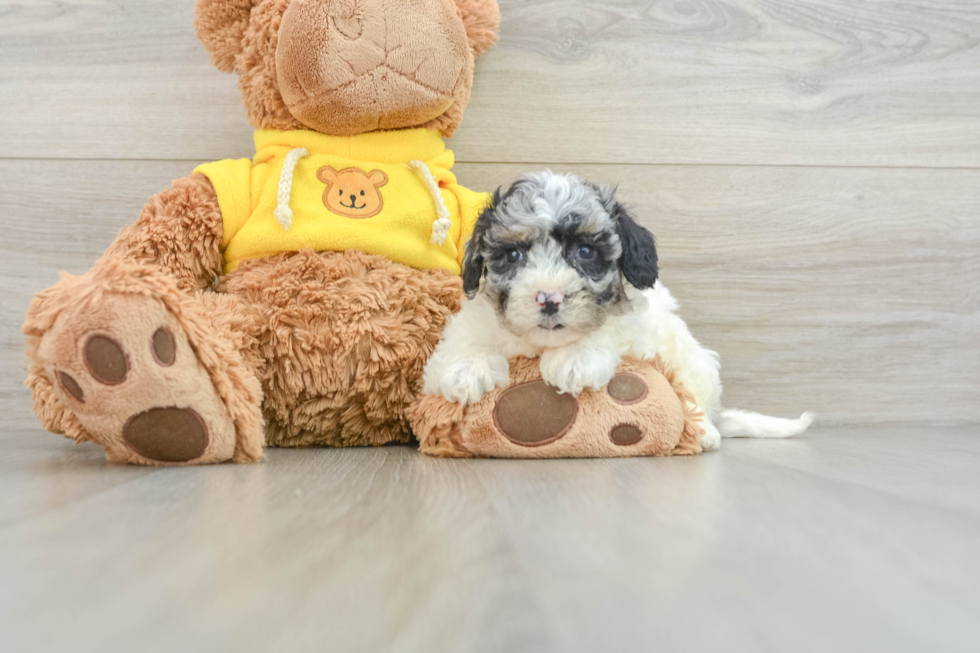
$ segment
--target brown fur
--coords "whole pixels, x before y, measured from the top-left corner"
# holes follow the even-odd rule
[[[703,431],[700,425],[701,413],[695,412],[692,396],[676,379],[673,370],[667,370],[659,356],[651,361],[624,360],[618,371],[634,374],[645,380],[649,390],[643,398],[627,405],[613,401],[606,392],[584,391],[578,398],[578,411],[574,421],[562,437],[553,442],[534,446],[523,446],[514,443],[500,433],[494,417],[494,409],[505,390],[499,388],[486,395],[477,403],[464,408],[439,396],[424,395],[410,408],[409,417],[423,453],[440,457],[496,457],[521,458],[599,457],[692,455],[701,452],[699,441]],[[541,379],[537,360],[518,358],[511,361],[511,386]],[[644,435],[640,443],[624,446],[613,444],[608,436],[613,427],[623,424],[637,427]]]
[[[146,205],[136,223],[124,228],[105,253],[105,258],[119,258],[153,264],[170,272],[183,290],[199,290],[211,285],[216,281],[221,269],[222,220],[216,192],[210,182],[204,175],[197,174],[173,181],[172,188],[154,196]]]
[[[500,22],[500,11],[496,0],[455,0],[466,30],[468,39],[475,56],[481,56],[496,43],[498,38],[497,30]]]
[[[249,22],[249,15],[256,0],[198,0],[195,9],[195,30],[199,39],[210,54],[212,64],[223,72],[233,72],[235,64],[235,59],[242,50],[242,41]]]
[[[411,436],[404,413],[420,390],[422,370],[439,337],[446,318],[460,307],[461,279],[443,270],[414,270],[382,257],[349,250],[343,253],[306,251],[247,262],[222,282],[221,290],[239,299],[256,314],[258,346],[267,365],[259,374],[265,394],[264,410],[268,424],[267,441],[274,446],[341,446],[408,442]]]
[[[235,70],[239,76],[238,86],[242,95],[248,123],[257,128],[282,130],[307,129],[304,125],[291,114],[280,93],[275,63],[279,27],[284,12],[291,0],[265,0],[252,11],[252,15],[241,45],[241,51],[236,59]]]

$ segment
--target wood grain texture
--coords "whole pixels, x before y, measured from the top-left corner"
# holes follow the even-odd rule
[[[478,64],[473,100],[454,143],[460,161],[777,164],[976,167],[980,159],[980,4],[958,0],[669,0],[665,1],[559,0],[502,0],[501,40]],[[220,159],[250,138],[234,77],[212,69],[191,28],[193,0],[154,0],[122,3],[105,0],[31,2],[0,0],[0,125],[4,125],[4,157],[36,158]]]
[[[569,168],[596,181],[620,184],[619,195],[658,237],[663,280],[682,303],[682,314],[700,341],[721,353],[726,405],[786,415],[814,409],[826,424],[915,421],[980,422],[980,219],[980,170],[900,170],[777,167],[580,165]],[[85,272],[123,225],[134,220],[146,199],[194,166],[185,162],[55,161],[0,161],[0,175],[7,189],[0,199],[0,215],[8,237],[0,245],[0,300],[2,304],[0,402],[11,423],[26,429],[35,423],[22,381],[23,340],[18,331],[31,294],[55,282],[59,270]],[[490,189],[513,180],[526,168],[518,164],[459,164],[460,180],[475,189]]]
[[[524,461],[431,460],[406,447],[336,450],[272,450],[265,465],[158,470],[108,465],[98,448],[27,432],[6,432],[0,456],[0,627],[9,651],[430,651],[753,651],[975,651],[980,637],[980,570],[975,553],[980,543],[980,438],[975,429],[819,429],[796,441],[729,441],[723,451],[693,458]]]

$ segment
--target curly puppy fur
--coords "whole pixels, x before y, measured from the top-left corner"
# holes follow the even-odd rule
[[[586,389],[598,390],[607,385],[625,355],[644,360],[660,356],[695,399],[695,410],[704,414],[703,449],[717,449],[722,434],[732,436],[783,437],[804,431],[812,419],[806,414],[798,420],[784,420],[738,411],[722,411],[718,354],[700,345],[677,313],[677,302],[658,280],[658,262],[653,234],[638,224],[615,196],[615,190],[578,177],[544,172],[526,174],[484,212],[466,249],[463,276],[468,301],[459,314],[453,317],[425,371],[425,392],[463,405],[478,402],[484,394],[509,383],[508,360],[518,356],[539,357],[542,378],[560,391],[576,395]],[[725,434],[716,428],[716,417],[724,417]]]

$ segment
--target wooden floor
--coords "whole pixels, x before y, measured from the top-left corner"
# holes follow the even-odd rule
[[[21,324],[32,294],[54,283],[60,270],[81,274],[150,197],[203,161],[251,155],[251,137],[234,78],[215,71],[192,34],[193,0],[0,0],[0,640],[3,650],[645,651],[650,650],[843,651],[980,651],[980,145],[980,2],[961,0],[502,0],[501,42],[478,62],[472,100],[452,146],[461,182],[489,190],[530,169],[553,168],[620,185],[620,195],[658,236],[663,275],[697,337],[722,355],[726,405],[787,415],[815,409],[821,426],[793,442],[726,442],[722,452],[693,459],[525,462],[448,462],[421,458],[411,449],[270,452],[264,465],[152,471],[107,465],[95,447],[72,445],[39,429],[25,388]]]
[[[784,441],[729,441],[723,451],[693,458],[555,461],[448,461],[425,458],[409,447],[271,452],[263,465],[156,470],[108,465],[97,448],[21,432],[7,433],[0,454],[0,628],[6,651],[468,651],[537,652],[640,651],[931,651],[975,652],[980,646],[980,438],[978,428],[901,428],[818,429],[803,439]]]

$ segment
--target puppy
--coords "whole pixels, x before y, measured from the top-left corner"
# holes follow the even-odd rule
[[[795,421],[736,410],[722,410],[718,354],[700,345],[676,312],[678,304],[658,279],[658,261],[653,233],[640,226],[614,197],[614,188],[591,183],[574,175],[544,171],[526,174],[502,195],[497,191],[492,204],[480,217],[464,254],[463,281],[467,300],[459,313],[451,317],[424,373],[424,391],[465,405],[478,401],[486,392],[509,383],[509,359],[517,356],[538,357],[543,379],[561,392],[576,395],[586,388],[600,390],[611,380],[623,356],[649,359],[659,354],[695,398],[698,410],[704,413],[702,447],[707,450],[719,448],[721,437],[786,437],[805,431],[813,417],[807,412]]]

